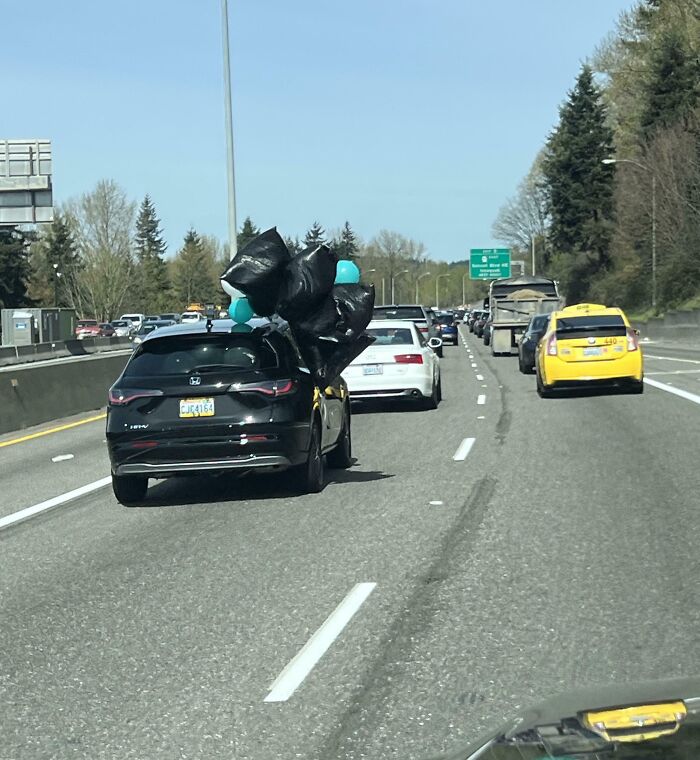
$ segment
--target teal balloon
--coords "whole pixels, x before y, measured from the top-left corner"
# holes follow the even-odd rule
[[[342,260],[337,262],[335,284],[352,284],[359,283],[360,279],[360,270],[354,262],[347,260]]]
[[[234,322],[241,323],[248,322],[254,315],[253,310],[247,298],[243,297],[235,300],[230,304],[228,311],[230,317]]]
[[[232,333],[247,333],[252,332],[253,328],[248,324],[237,323],[233,326],[231,330]]]

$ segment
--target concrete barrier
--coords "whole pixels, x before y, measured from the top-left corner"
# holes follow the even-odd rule
[[[120,374],[129,357],[130,352],[102,354],[53,362],[17,365],[0,369],[0,433],[9,432],[79,413],[98,409],[106,405],[108,389]]]
[[[82,340],[72,339],[64,342],[40,343],[23,346],[14,346],[0,347],[0,367],[35,361],[43,361],[64,356],[88,356],[96,353],[124,349],[133,346],[128,338],[113,338],[86,339]]]
[[[647,337],[653,340],[667,340],[700,346],[700,310],[690,310],[686,311],[670,311],[662,317],[652,317],[645,321],[638,321],[633,324],[640,332],[643,337]]]

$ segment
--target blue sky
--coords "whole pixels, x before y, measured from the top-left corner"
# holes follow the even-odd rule
[[[249,214],[261,228],[276,225],[283,234],[301,235],[316,218],[328,229],[339,228],[347,218],[365,240],[384,227],[424,241],[432,258],[463,259],[468,248],[492,245],[491,226],[501,204],[513,192],[557,118],[557,110],[579,69],[632,0],[229,0],[239,221]],[[54,197],[59,202],[88,190],[101,178],[114,178],[138,201],[148,191],[155,203],[173,254],[188,227],[226,238],[226,190],[220,12],[219,0],[119,0],[118,4],[83,0],[35,3],[0,1],[6,31],[0,51],[3,91],[0,137],[50,137],[54,148]]]

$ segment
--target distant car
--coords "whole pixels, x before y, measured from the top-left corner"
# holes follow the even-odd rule
[[[492,326],[493,322],[489,314],[483,325],[482,336],[483,342],[485,346],[489,346],[491,342],[491,338]]]
[[[546,331],[549,320],[549,314],[540,314],[532,317],[527,327],[525,333],[519,338],[518,345],[519,369],[524,374],[529,374],[534,371],[537,345]]]
[[[182,316],[178,313],[165,313],[159,315],[159,320],[171,320],[175,323],[179,323]]]
[[[144,320],[144,323],[152,322],[156,322],[160,320],[162,318],[158,315],[147,315]]]
[[[99,337],[101,333],[100,323],[94,319],[82,319],[77,322],[74,333],[77,339],[81,339]]]
[[[172,320],[159,320],[155,321],[146,321],[133,337],[133,342],[137,345],[143,342],[146,336],[150,334],[159,328],[171,326],[176,323]]]
[[[479,338],[483,338],[483,334],[484,328],[489,317],[489,313],[486,311],[480,311],[474,322],[473,327],[473,333]]]
[[[448,342],[456,346],[458,342],[458,331],[456,321],[453,314],[443,312],[437,315],[437,322],[443,344]]]
[[[453,316],[456,324],[460,324],[465,321],[465,318],[467,314],[466,310],[462,309],[456,309]]]
[[[440,338],[440,334],[436,322],[435,316],[433,310],[421,305],[392,305],[390,306],[375,306],[373,312],[373,320],[379,320],[383,319],[392,320],[411,320],[427,340],[431,338]],[[443,357],[442,341],[439,348],[435,349],[438,356]]]
[[[567,307],[550,315],[546,331],[538,345],[536,355],[537,390],[541,397],[549,397],[556,389],[583,387],[623,387],[634,393],[644,393],[643,359],[638,340],[638,333],[631,326],[622,309],[587,303]]]
[[[121,315],[119,319],[129,321],[132,323],[134,330],[138,330],[144,322],[145,315],[141,313],[129,313]]]
[[[183,324],[192,323],[196,323],[204,320],[203,315],[199,312],[184,312],[181,316],[180,322]]]
[[[106,323],[99,323],[100,333],[99,333],[101,337],[112,337],[116,335],[116,331],[114,327],[113,327],[111,323],[106,322]]]
[[[467,324],[469,331],[473,333],[475,324],[477,320],[480,316],[483,310],[475,309],[470,314],[467,320]]]
[[[129,337],[133,334],[134,330],[133,323],[129,320],[113,320],[111,324],[115,331],[115,337]]]
[[[377,340],[358,356],[342,373],[348,385],[351,401],[355,402],[370,399],[394,399],[413,400],[431,409],[438,407],[442,395],[441,386],[440,363],[435,351],[441,342],[440,338],[432,338],[428,341],[415,323],[408,320],[371,320],[366,331]]]
[[[215,320],[209,332],[204,322],[167,327],[151,333],[135,350],[118,379],[109,391],[106,428],[114,494],[120,503],[131,506],[142,502],[147,494],[148,479],[197,474],[268,472],[289,470],[295,487],[302,492],[317,492],[323,490],[325,463],[334,468],[349,468],[352,463],[350,406],[346,383],[340,378],[320,391],[305,366],[285,325],[273,325],[266,320],[255,319],[250,333],[235,333],[232,320]]]

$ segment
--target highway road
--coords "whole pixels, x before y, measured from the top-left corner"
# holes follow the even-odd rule
[[[645,345],[648,386],[644,395],[582,395],[543,400],[536,395],[534,377],[518,374],[516,359],[490,357],[481,342],[466,332],[463,345],[446,348],[442,364],[444,400],[437,411],[370,410],[353,416],[354,468],[333,473],[323,494],[294,497],[281,476],[247,480],[194,478],[151,485],[148,506],[130,510],[117,504],[104,480],[109,474],[102,419],[73,419],[0,437],[0,614],[0,756],[1,760],[88,759],[92,760],[229,758],[234,760],[424,758],[457,748],[520,706],[582,684],[686,675],[700,671],[700,460],[700,355]],[[92,483],[92,490],[15,524],[13,514]]]

